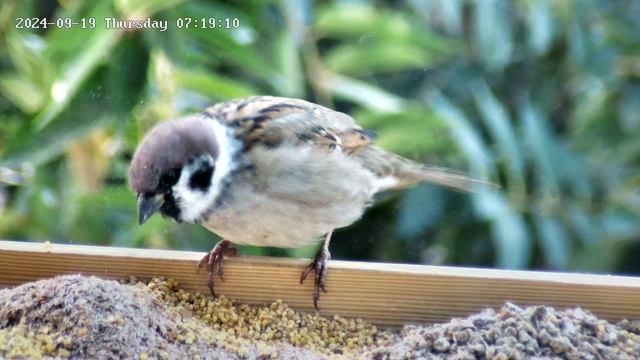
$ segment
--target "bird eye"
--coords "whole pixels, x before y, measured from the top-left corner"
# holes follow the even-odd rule
[[[178,176],[179,174],[177,169],[174,169],[167,172],[160,177],[160,185],[164,187],[170,187],[174,185],[178,180]]]

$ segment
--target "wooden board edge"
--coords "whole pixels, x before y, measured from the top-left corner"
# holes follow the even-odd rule
[[[640,277],[614,275],[608,274],[593,274],[569,272],[535,271],[513,270],[467,267],[438,266],[392,263],[331,260],[331,269],[372,272],[399,273],[421,275],[446,276],[480,279],[505,279],[523,281],[540,281],[573,284],[592,285],[620,286],[640,289]],[[198,261],[206,254],[201,252],[155,249],[129,248],[87,245],[61,244],[46,242],[25,242],[0,240],[0,251],[63,254],[122,258],[182,261]],[[257,264],[263,266],[275,266],[289,268],[299,268],[307,265],[311,259],[297,259],[278,257],[237,256],[227,259],[228,263],[242,265]]]
[[[606,319],[617,320],[624,318],[640,319],[640,277],[619,276],[446,267],[341,261],[331,261],[327,280],[328,294],[322,294],[320,304],[323,314],[362,318],[380,325],[398,327],[410,322],[431,323],[468,315],[488,307],[496,308],[508,301],[521,305],[548,305],[563,308],[581,306]],[[125,278],[132,276],[143,278],[162,276],[176,278],[187,290],[207,292],[205,274],[195,274],[195,266],[204,253],[163,250],[135,249],[77,245],[0,241],[0,288],[61,274],[80,273],[110,278]],[[234,257],[225,262],[225,282],[216,282],[219,292],[239,301],[250,303],[263,303],[281,299],[294,308],[305,311],[313,311],[310,282],[299,285],[300,273],[310,260],[297,259],[254,257]]]

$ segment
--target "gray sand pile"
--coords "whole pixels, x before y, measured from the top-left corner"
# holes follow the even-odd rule
[[[172,359],[181,358],[202,359],[237,358],[241,356],[253,358],[260,356],[268,358],[272,355],[284,358],[320,358],[319,354],[283,343],[271,345],[262,342],[246,341],[226,332],[216,330],[206,325],[184,308],[167,304],[144,284],[128,285],[98,278],[75,275],[62,277],[25,284],[12,289],[0,290],[0,357],[36,358],[45,357],[61,357],[115,359]]]
[[[445,324],[437,324],[430,326],[405,326],[400,335],[398,342],[390,347],[380,347],[367,353],[367,357],[378,359],[390,358],[443,359],[471,360],[476,359],[512,360],[521,359],[574,359],[578,360],[599,359],[640,359],[640,322],[621,321],[616,325],[599,319],[590,313],[579,308],[562,311],[543,306],[522,308],[508,303],[498,312],[488,309],[464,319],[456,318]]]
[[[560,311],[544,306],[523,308],[508,303],[498,313],[490,309],[464,319],[453,319],[449,323],[426,326],[408,325],[399,333],[380,330],[373,325],[358,319],[330,318],[295,311],[280,301],[261,306],[239,304],[224,297],[213,299],[202,294],[183,291],[173,280],[155,279],[147,283],[126,284],[76,275],[40,281],[0,291],[0,358],[126,358],[130,359],[199,358],[318,359],[322,358],[403,359],[509,359],[541,358],[576,359],[640,359],[640,321],[623,321],[614,325],[580,309]]]

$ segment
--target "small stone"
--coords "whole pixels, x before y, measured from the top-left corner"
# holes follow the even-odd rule
[[[493,359],[497,352],[496,348],[492,346],[490,347],[488,347],[485,352],[485,357],[488,359]]]
[[[533,339],[532,339],[528,341],[525,346],[525,351],[528,353],[526,354],[532,355],[538,353],[539,349],[539,346],[537,342]]]
[[[461,331],[457,333],[455,333],[454,337],[455,341],[459,344],[464,344],[468,342],[470,338],[470,332],[468,328],[467,330]]]
[[[457,360],[474,360],[477,358],[476,357],[471,351],[467,350],[458,350],[455,358]]]
[[[513,348],[518,342],[518,340],[514,337],[509,336],[507,337],[502,337],[498,339],[497,338],[496,345],[498,346],[502,346],[510,348]]]
[[[532,338],[526,331],[522,330],[521,330],[519,331],[518,332],[518,342],[522,343],[526,343],[533,339]]]
[[[547,310],[546,307],[542,306],[537,306],[534,311],[531,317],[532,320],[537,321],[542,321],[546,318],[547,314]]]
[[[495,343],[496,339],[501,336],[500,332],[499,330],[495,328],[491,328],[485,333],[484,337],[487,342],[492,344]]]
[[[538,334],[538,342],[542,345],[546,345],[550,343],[552,339],[552,337],[546,329],[542,329]]]
[[[450,343],[448,339],[444,337],[440,337],[434,342],[433,346],[436,351],[440,352],[444,352],[448,351],[450,347]]]
[[[504,336],[511,337],[516,337],[518,334],[518,330],[513,327],[508,327],[504,330],[503,334]]]
[[[508,356],[508,360],[519,360],[523,357],[519,354],[521,354],[521,351],[514,349],[512,349]]]
[[[494,360],[508,360],[508,356],[506,354],[502,353],[498,353],[491,359]]]
[[[467,349],[477,357],[481,356],[480,355],[485,353],[485,346],[481,343],[477,343],[473,344],[470,344]]]
[[[570,351],[572,348],[572,346],[568,339],[564,338],[554,338],[549,342],[549,346],[555,354],[563,354]]]

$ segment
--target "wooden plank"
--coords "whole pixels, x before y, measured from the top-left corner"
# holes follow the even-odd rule
[[[321,294],[320,305],[323,314],[362,318],[377,324],[396,327],[411,322],[442,322],[456,316],[465,316],[487,307],[497,308],[507,301],[522,305],[548,305],[560,308],[580,306],[608,320],[640,319],[640,278],[631,277],[542,272],[517,271],[338,261],[330,261],[327,279],[328,293]],[[188,290],[206,292],[206,276],[195,272],[197,262],[205,253],[174,251],[0,241],[0,287],[10,287],[26,282],[62,274],[79,273],[109,278],[126,278],[130,276],[145,278],[162,276],[175,278]],[[240,302],[263,303],[281,299],[296,309],[312,311],[312,284],[308,281],[303,285],[298,284],[300,273],[309,261],[278,258],[254,257],[232,257],[225,262],[225,282],[217,280],[216,287],[219,292]]]

